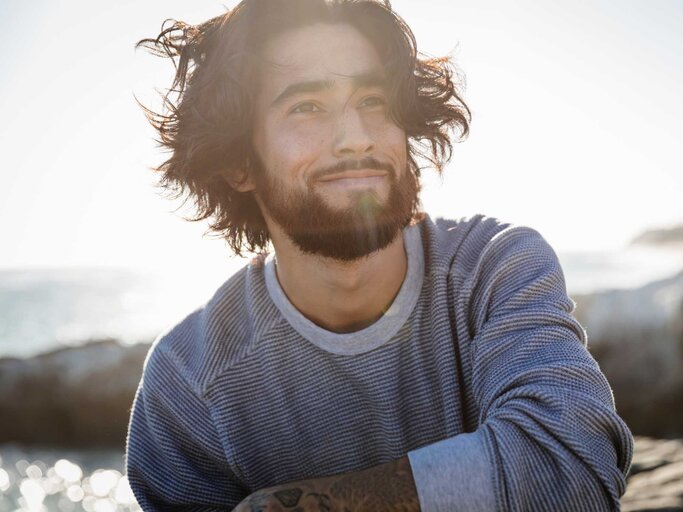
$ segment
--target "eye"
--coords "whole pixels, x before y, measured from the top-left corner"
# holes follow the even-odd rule
[[[315,103],[311,102],[306,102],[296,105],[290,112],[291,114],[302,113],[313,113],[322,111]]]
[[[385,99],[381,96],[371,96],[364,98],[361,102],[361,106],[369,107],[373,107],[385,105]]]

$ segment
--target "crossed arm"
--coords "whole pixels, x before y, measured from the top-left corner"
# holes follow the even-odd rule
[[[359,471],[332,476],[295,482],[263,489],[249,495],[232,512],[371,512],[416,512],[420,510],[417,493],[408,457],[404,456],[397,460]]]
[[[235,511],[405,511],[420,509],[416,488],[420,489],[424,510],[556,510],[577,511],[618,510],[632,456],[633,436],[616,413],[611,390],[597,363],[586,350],[586,333],[570,313],[574,305],[567,295],[559,260],[541,236],[525,228],[502,232],[484,253],[477,269],[462,285],[468,296],[462,302],[473,306],[471,315],[461,314],[461,343],[469,342],[472,356],[472,390],[480,410],[478,431],[449,438],[448,464],[427,469],[409,465],[408,457],[358,472],[279,485],[254,492],[238,505]],[[143,510],[186,510],[225,511],[248,491],[229,469],[218,434],[210,423],[195,421],[211,416],[206,404],[197,398],[170,360],[159,350],[147,361],[144,384],[138,391],[129,429],[127,473],[131,486]],[[475,494],[487,481],[491,487],[477,502]],[[476,472],[477,464],[492,471],[489,479]],[[494,505],[483,507],[485,497],[496,499]],[[427,489],[424,484],[443,484]]]

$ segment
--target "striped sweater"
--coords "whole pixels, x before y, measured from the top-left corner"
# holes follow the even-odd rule
[[[230,510],[253,491],[279,484],[364,469],[408,455],[422,511],[493,510],[583,511],[618,510],[632,456],[633,438],[616,411],[610,386],[586,347],[586,332],[571,314],[576,304],[567,295],[563,272],[555,252],[536,230],[478,215],[453,221],[426,217],[403,231],[409,268],[399,293],[384,316],[366,329],[346,334],[327,332],[300,314],[288,300],[275,278],[274,255],[255,259],[226,282],[207,303],[157,339],[149,350],[131,414],[126,451],[127,477],[143,510]]]

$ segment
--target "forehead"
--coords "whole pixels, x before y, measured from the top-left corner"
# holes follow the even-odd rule
[[[377,51],[370,41],[351,25],[319,23],[284,32],[274,37],[265,45],[262,56],[263,60],[261,90],[267,96],[273,96],[292,83],[301,81],[324,80],[336,85],[357,76],[382,71],[381,61]]]

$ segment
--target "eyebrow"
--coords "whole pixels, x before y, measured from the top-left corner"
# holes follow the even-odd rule
[[[333,80],[326,80],[315,80],[299,82],[291,84],[284,89],[271,104],[271,106],[276,106],[282,103],[294,95],[305,93],[315,93],[327,89],[331,89],[335,83]],[[364,87],[386,87],[387,81],[382,73],[378,71],[372,71],[350,77],[354,90]]]

